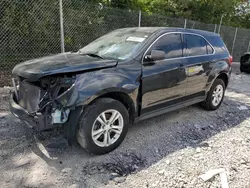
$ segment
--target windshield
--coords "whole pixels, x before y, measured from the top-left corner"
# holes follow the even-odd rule
[[[141,31],[138,29],[120,29],[122,30],[117,30],[107,34],[101,37],[79,50],[80,55],[81,54],[92,55],[98,56],[102,58],[107,58],[123,60],[126,59],[132,55],[143,43],[146,39],[151,33],[143,31]]]

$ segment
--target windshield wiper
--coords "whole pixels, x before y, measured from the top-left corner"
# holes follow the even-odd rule
[[[80,53],[80,55],[87,55],[92,57],[96,57],[101,59],[105,59],[103,57],[97,54],[92,53],[88,53],[84,54],[85,53]]]

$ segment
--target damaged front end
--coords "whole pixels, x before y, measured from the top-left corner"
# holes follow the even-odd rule
[[[67,105],[69,102],[74,92],[74,88],[76,79],[75,75],[58,75],[56,76],[50,76],[42,78],[38,81],[34,82],[31,82],[26,79],[20,77],[13,79],[14,91],[11,95],[10,104],[10,111],[16,116],[27,123],[31,127],[38,131],[49,129],[58,125],[64,124],[68,120],[69,114],[72,109]]]

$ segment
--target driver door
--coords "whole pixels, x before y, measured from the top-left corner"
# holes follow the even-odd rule
[[[154,42],[152,46],[146,53],[146,58],[144,57],[142,68],[142,114],[144,114],[156,110],[173,106],[173,105],[182,104],[182,100],[185,95],[187,80],[184,64],[182,35],[179,33],[171,33],[167,34],[164,34]],[[152,50],[157,50],[165,52],[165,59],[163,55],[160,60],[153,60],[150,56]]]

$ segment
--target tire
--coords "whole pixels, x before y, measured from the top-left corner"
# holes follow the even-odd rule
[[[63,126],[63,135],[66,140],[67,140],[69,145],[71,145],[77,143],[76,137],[76,133],[77,129],[78,119],[80,118],[81,114],[81,113],[83,109],[80,105],[79,107],[76,107],[76,109],[70,112],[68,120]]]
[[[211,111],[215,110],[219,108],[223,100],[225,91],[225,84],[223,80],[221,79],[216,79],[213,84],[212,87],[211,87],[209,92],[208,92],[206,101],[203,102],[202,105],[204,109]],[[217,89],[219,88],[223,89],[222,93],[220,94],[222,95],[220,100],[216,105],[215,102],[213,102],[214,96],[213,98],[213,93],[214,93],[216,89]]]
[[[99,98],[92,104],[88,106],[84,110],[79,120],[76,138],[79,144],[85,149],[89,152],[98,155],[104,154],[110,152],[118,147],[122,142],[127,134],[129,121],[129,115],[127,110],[124,105],[120,102],[116,100],[109,98]],[[118,118],[113,122],[110,120],[115,113]],[[107,119],[105,124],[103,116]],[[97,133],[98,131],[103,132],[102,134]],[[101,116],[102,112],[106,115],[102,116]],[[108,137],[110,139],[104,139]],[[120,128],[113,128],[118,127]]]
[[[240,72],[244,72],[243,68],[240,66]]]

